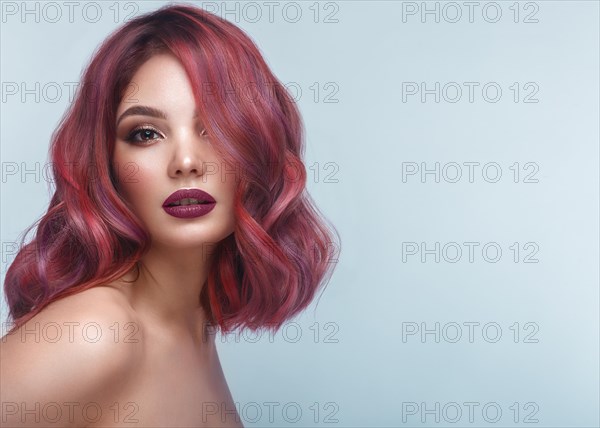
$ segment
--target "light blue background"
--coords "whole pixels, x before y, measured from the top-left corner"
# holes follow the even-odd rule
[[[340,1],[327,3],[297,2],[304,14],[296,24],[282,17],[283,1],[269,23],[265,2],[257,2],[264,17],[254,24],[249,9],[224,16],[244,29],[257,43],[279,80],[303,89],[298,101],[306,126],[310,194],[342,235],[342,252],[336,271],[319,301],[271,341],[266,335],[255,343],[249,337],[219,343],[221,361],[235,401],[239,402],[246,426],[488,426],[599,427],[599,253],[598,249],[599,153],[599,7],[596,1],[542,1],[518,4],[519,22],[514,22],[513,2],[497,2],[503,14],[498,23],[486,22],[480,11],[488,2],[479,2],[471,24],[462,1],[457,3],[465,14],[458,23],[447,22],[455,13],[447,7],[438,24],[430,14],[424,24],[418,15],[402,18],[403,1]],[[1,34],[1,82],[25,82],[29,88],[57,81],[64,91],[56,103],[3,94],[0,133],[2,163],[24,162],[30,170],[39,161],[39,175],[4,177],[1,194],[2,280],[13,256],[6,253],[7,246],[46,211],[50,196],[43,172],[50,136],[69,103],[65,82],[77,82],[94,49],[117,27],[110,2],[101,2],[103,17],[96,23],[85,22],[78,7],[71,24],[65,14],[57,23],[35,22],[35,16],[3,15]],[[465,176],[457,183],[414,176],[401,180],[404,162],[446,165],[450,162],[498,163],[503,175],[497,183],[485,182],[478,167],[473,184]],[[480,82],[473,104],[465,97],[455,103],[410,97],[402,103],[402,82],[449,83]],[[465,253],[457,263],[414,256],[402,261],[402,242],[426,242],[428,249],[449,243],[479,242],[472,264]],[[436,423],[434,415],[403,415],[403,402],[425,403],[428,409],[453,403],[479,402],[471,424],[464,404],[462,418],[452,425],[452,408]],[[437,344],[432,335],[402,337],[402,328],[411,322],[433,328],[436,322],[448,328]],[[480,249],[486,242],[497,242],[504,252],[497,264],[484,261]],[[480,89],[486,82],[497,82],[504,92],[498,103],[485,102]],[[480,412],[485,403],[497,403],[503,413],[499,423],[487,423]],[[497,322],[503,335],[495,344],[482,338],[481,325]],[[523,103],[525,83],[536,83],[538,103]],[[536,183],[523,183],[526,162],[537,164]],[[528,241],[537,244],[536,263],[523,263]],[[451,344],[452,322],[463,326],[463,338]],[[142,2],[137,13],[156,9],[165,2]],[[470,344],[465,322],[480,323]],[[521,87],[519,102],[513,102],[510,87],[516,81]],[[521,176],[515,184],[510,166],[519,161]],[[519,263],[514,263],[510,245],[520,243]],[[303,412],[299,423],[290,422],[298,405]],[[536,7],[535,23],[520,22]],[[278,402],[270,422],[267,402]],[[535,412],[536,423],[523,423],[524,416]],[[535,330],[534,343],[525,343],[524,335]],[[512,407],[515,402],[521,408],[515,424]],[[515,344],[513,324],[519,323],[520,336]],[[338,22],[323,23],[330,12]],[[315,101],[314,81],[321,90]],[[257,407],[263,412],[253,425]],[[330,102],[323,97],[337,89]],[[314,7],[322,12],[315,23]],[[293,342],[298,328],[303,337]],[[327,414],[338,422],[327,423]],[[222,13],[223,2],[214,3]]]

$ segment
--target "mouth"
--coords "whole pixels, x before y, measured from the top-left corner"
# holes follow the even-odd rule
[[[198,205],[200,205],[211,204],[215,202],[212,202],[204,200],[200,200],[192,198],[185,198],[172,203],[170,203],[165,206],[172,207],[177,206]]]
[[[215,204],[216,202],[214,198],[209,194],[199,189],[180,189],[169,196],[163,203],[163,207],[170,207],[194,205],[202,205]]]
[[[163,208],[168,215],[185,220],[203,216],[212,211],[216,205],[215,199],[209,194],[199,189],[180,189],[169,196],[163,203]]]

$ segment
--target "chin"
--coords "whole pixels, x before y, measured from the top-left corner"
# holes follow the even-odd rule
[[[190,231],[181,231],[181,233],[174,232],[168,236],[164,236],[164,229],[160,235],[153,239],[153,241],[161,246],[176,249],[196,249],[209,248],[213,247],[233,233],[233,232],[224,231],[223,233],[194,233]]]

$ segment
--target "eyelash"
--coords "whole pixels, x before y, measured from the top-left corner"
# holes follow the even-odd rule
[[[143,140],[137,141],[133,138],[139,133],[145,131],[150,131],[158,135],[162,135],[158,131],[151,127],[147,126],[142,126],[134,129],[129,133],[125,139],[127,141],[136,144],[146,144],[150,141],[155,139],[153,138],[147,140]],[[203,128],[201,135],[203,136],[207,136],[206,130]]]
[[[160,133],[156,130],[150,127],[146,126],[141,126],[143,127],[138,127],[132,130],[125,139],[126,141],[137,144],[146,144],[153,139],[147,140],[142,140],[138,141],[133,138],[139,133],[145,131],[150,131],[156,134],[160,135]]]

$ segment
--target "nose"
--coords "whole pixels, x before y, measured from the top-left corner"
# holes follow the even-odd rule
[[[172,155],[169,167],[169,174],[172,178],[191,177],[198,177],[204,174],[204,159],[205,151],[200,140],[201,137],[194,135],[194,133],[183,132],[176,137],[172,139]]]

